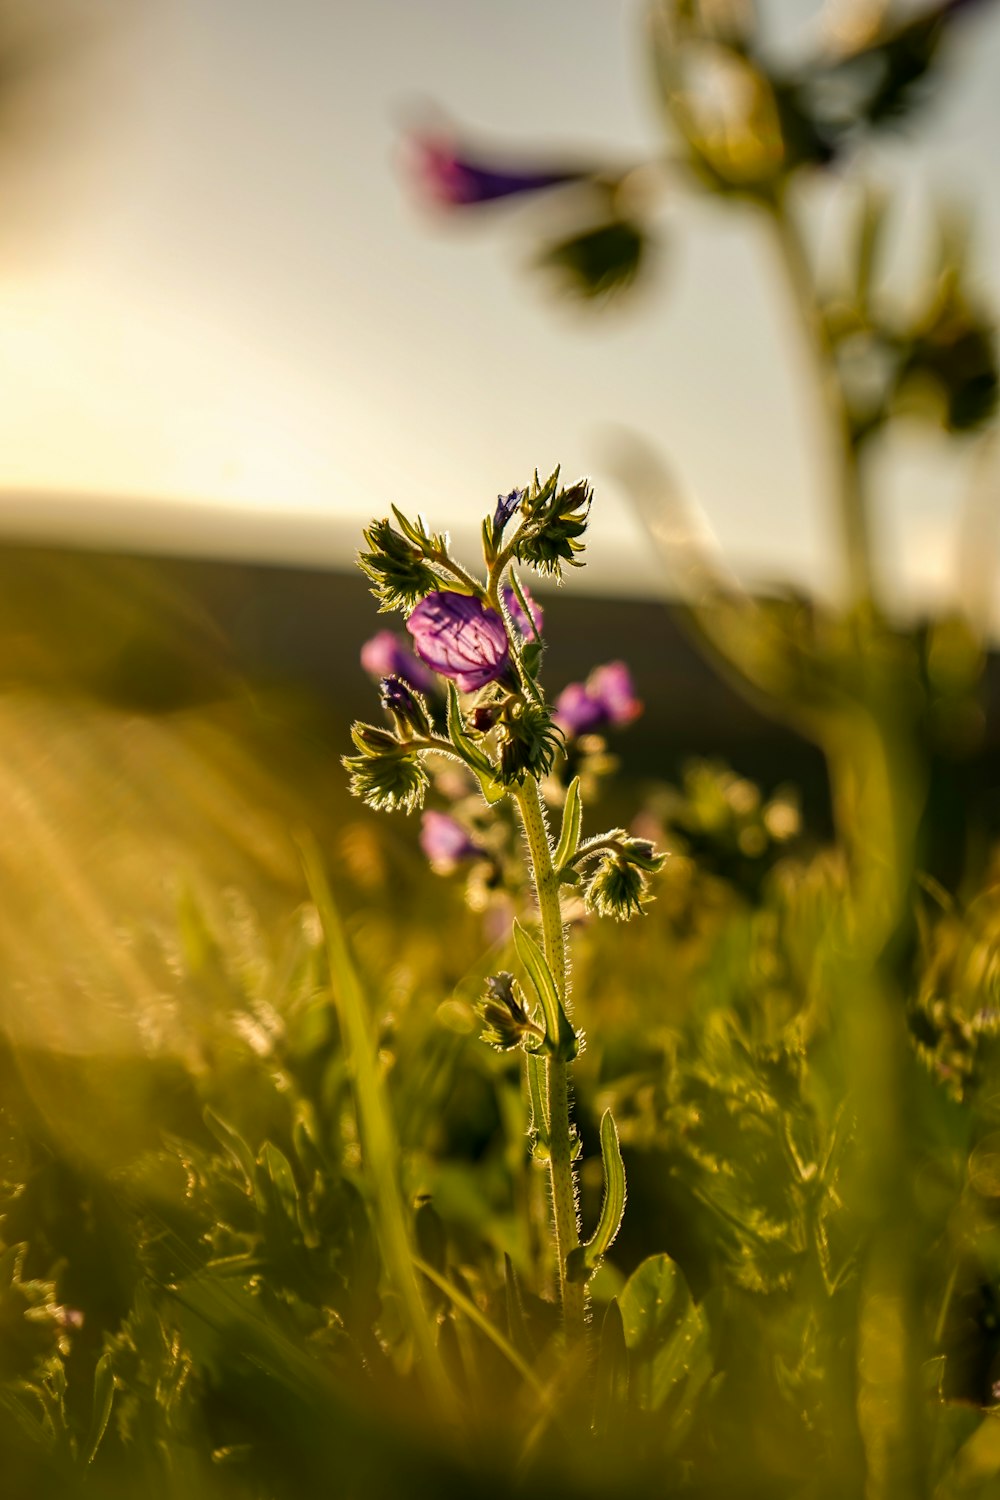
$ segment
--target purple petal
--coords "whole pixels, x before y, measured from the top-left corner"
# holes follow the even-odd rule
[[[622,661],[616,661],[595,668],[588,678],[587,687],[590,694],[603,706],[609,723],[617,725],[629,723],[641,714],[644,705],[635,695],[634,684],[627,665]]]
[[[472,692],[501,677],[508,666],[509,644],[502,616],[472,596],[441,589],[422,600],[408,618],[406,628],[413,638],[415,650],[422,661],[440,675],[455,681],[461,692]]]
[[[574,683],[567,686],[556,699],[553,720],[569,737],[591,732],[600,727],[606,722],[603,706],[592,697],[583,683]]]
[[[554,722],[570,736],[586,734],[610,725],[625,725],[642,713],[643,705],[635,695],[631,675],[624,661],[616,661],[595,668],[584,683],[569,684],[558,697],[555,704]]]
[[[384,630],[369,639],[362,647],[360,655],[362,668],[375,678],[400,677],[412,687],[422,692],[433,691],[435,687],[434,678],[422,662],[418,660],[400,637],[392,631]]]
[[[462,824],[448,814],[435,811],[425,811],[422,815],[422,825],[419,842],[430,863],[435,869],[445,873],[455,868],[461,861],[479,857],[483,851],[475,844]]]

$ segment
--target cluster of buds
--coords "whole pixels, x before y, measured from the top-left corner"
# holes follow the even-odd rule
[[[502,557],[513,557],[540,573],[560,579],[563,565],[583,566],[579,555],[585,550],[582,538],[586,530],[592,493],[589,483],[583,479],[568,488],[560,487],[558,468],[543,482],[535,472],[530,487],[500,497],[493,518],[483,523],[484,554],[488,567]],[[520,524],[512,541],[504,547],[503,538],[507,526],[516,512],[520,513]]]

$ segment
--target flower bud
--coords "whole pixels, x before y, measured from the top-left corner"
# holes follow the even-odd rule
[[[379,601],[381,611],[410,608],[439,586],[439,577],[427,563],[421,546],[396,530],[386,517],[365,529],[364,536],[370,550],[358,554],[358,565],[372,581],[372,592]]]
[[[487,979],[487,990],[479,1005],[479,1010],[483,1023],[482,1039],[498,1050],[505,1051],[526,1045],[532,1051],[544,1040],[544,1033],[530,1019],[519,995],[519,990],[512,974],[507,971]]]
[[[586,530],[592,495],[589,483],[583,479],[568,489],[558,488],[559,472],[557,468],[544,484],[540,484],[536,475],[534,484],[523,504],[525,519],[516,538],[515,556],[540,572],[560,578],[563,564],[582,566],[576,555],[585,549],[580,539]]]
[[[380,685],[380,700],[383,708],[390,712],[400,735],[405,737],[411,734],[426,735],[430,732],[430,722],[424,702],[398,675],[384,678]]]
[[[628,920],[635,914],[643,914],[643,903],[647,893],[647,882],[643,873],[639,868],[623,859],[617,853],[602,858],[586,889],[584,898],[587,908],[599,916],[609,916],[620,921]]]

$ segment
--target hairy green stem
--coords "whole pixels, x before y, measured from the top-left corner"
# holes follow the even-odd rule
[[[583,1337],[584,1327],[584,1284],[567,1280],[567,1257],[580,1244],[577,1214],[577,1200],[570,1112],[568,1063],[550,1056],[547,1061],[547,1092],[551,1194],[561,1301],[567,1338],[571,1343]],[[565,1008],[568,976],[566,946],[560,906],[558,875],[553,866],[552,853],[537,785],[529,776],[515,794],[527,840],[542,929],[544,951],[558,991],[560,1001]]]
[[[854,1186],[868,1218],[868,1243],[861,1270],[857,1313],[858,1363],[853,1373],[841,1357],[831,1375],[843,1391],[858,1387],[858,1434],[868,1469],[868,1500],[912,1500],[926,1492],[921,1457],[921,1392],[917,1375],[925,1357],[916,1298],[917,1270],[912,1251],[913,1206],[906,1168],[906,1040],[898,1000],[882,961],[903,910],[912,866],[915,823],[922,802],[912,747],[891,727],[884,705],[872,697],[865,667],[875,606],[869,525],[855,439],[833,349],[823,320],[801,236],[786,202],[778,202],[771,217],[786,273],[816,373],[829,456],[839,504],[841,536],[856,630],[852,641],[858,690],[857,706],[829,718],[821,737],[829,769],[837,829],[849,870],[849,891],[840,943],[842,973],[838,1012],[856,1115],[858,1139],[867,1143]]]
[[[873,602],[870,530],[849,414],[837,371],[835,356],[817,302],[806,250],[787,201],[780,201],[770,215],[796,313],[801,324],[806,348],[813,362],[822,409],[831,473],[834,477],[839,527],[851,607],[865,614]]]

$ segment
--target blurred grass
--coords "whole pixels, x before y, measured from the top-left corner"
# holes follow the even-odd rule
[[[576,1013],[589,1036],[577,1073],[584,1224],[596,1223],[601,1194],[599,1119],[610,1106],[619,1125],[630,1193],[623,1231],[593,1288],[597,1316],[648,1256],[671,1255],[695,1299],[683,1325],[705,1339],[711,1374],[670,1388],[670,1421],[612,1414],[595,1446],[589,1409],[552,1356],[543,1185],[525,1154],[525,1106],[517,1067],[479,1044],[473,1007],[484,974],[504,958],[454,884],[430,877],[405,820],[373,819],[347,798],[338,758],[354,708],[371,713],[355,652],[373,617],[345,580],[11,549],[0,555],[0,860],[5,875],[0,916],[0,1239],[26,1248],[23,1273],[0,1291],[0,1428],[12,1494],[272,1496],[321,1492],[335,1472],[344,1495],[412,1493],[833,1496],[861,1494],[856,1328],[871,1371],[867,1421],[879,1428],[878,1358],[894,1346],[892,1262],[861,1293],[850,1266],[871,1205],[843,1110],[845,1054],[837,1007],[878,1023],[843,963],[844,858],[830,848],[822,793],[808,803],[804,835],[744,778],[703,766],[679,778],[686,747],[662,729],[681,716],[715,749],[704,715],[723,711],[665,691],[688,670],[667,615],[585,605],[575,619],[553,609],[550,681],[623,651],[616,618],[641,648],[636,672],[650,703],[645,736],[620,742],[624,760],[681,787],[647,791],[646,815],[663,824],[675,849],[638,935],[574,924]],[[900,1144],[923,1254],[909,1302],[936,1356],[915,1374],[932,1388],[923,1450],[941,1496],[990,1494],[1000,1463],[989,1444],[1000,1245],[994,1217],[996,895],[980,786],[993,781],[990,738],[977,760],[940,760],[954,800],[931,798],[926,850],[945,846],[963,881],[927,878],[907,942],[893,952],[887,978],[902,1000],[906,1137]],[[763,736],[748,735],[773,787],[810,760],[789,736]],[[431,1333],[454,1409],[443,1436],[414,1351]],[[92,1468],[79,1464],[100,1401],[99,1370],[113,1372],[111,1419]],[[342,939],[318,872],[322,862],[344,919]],[[311,899],[295,832],[310,829]],[[727,747],[739,753],[743,709],[734,708]],[[635,801],[635,779],[626,775],[608,800]],[[534,1374],[529,1382],[503,1350],[506,1339]]]

